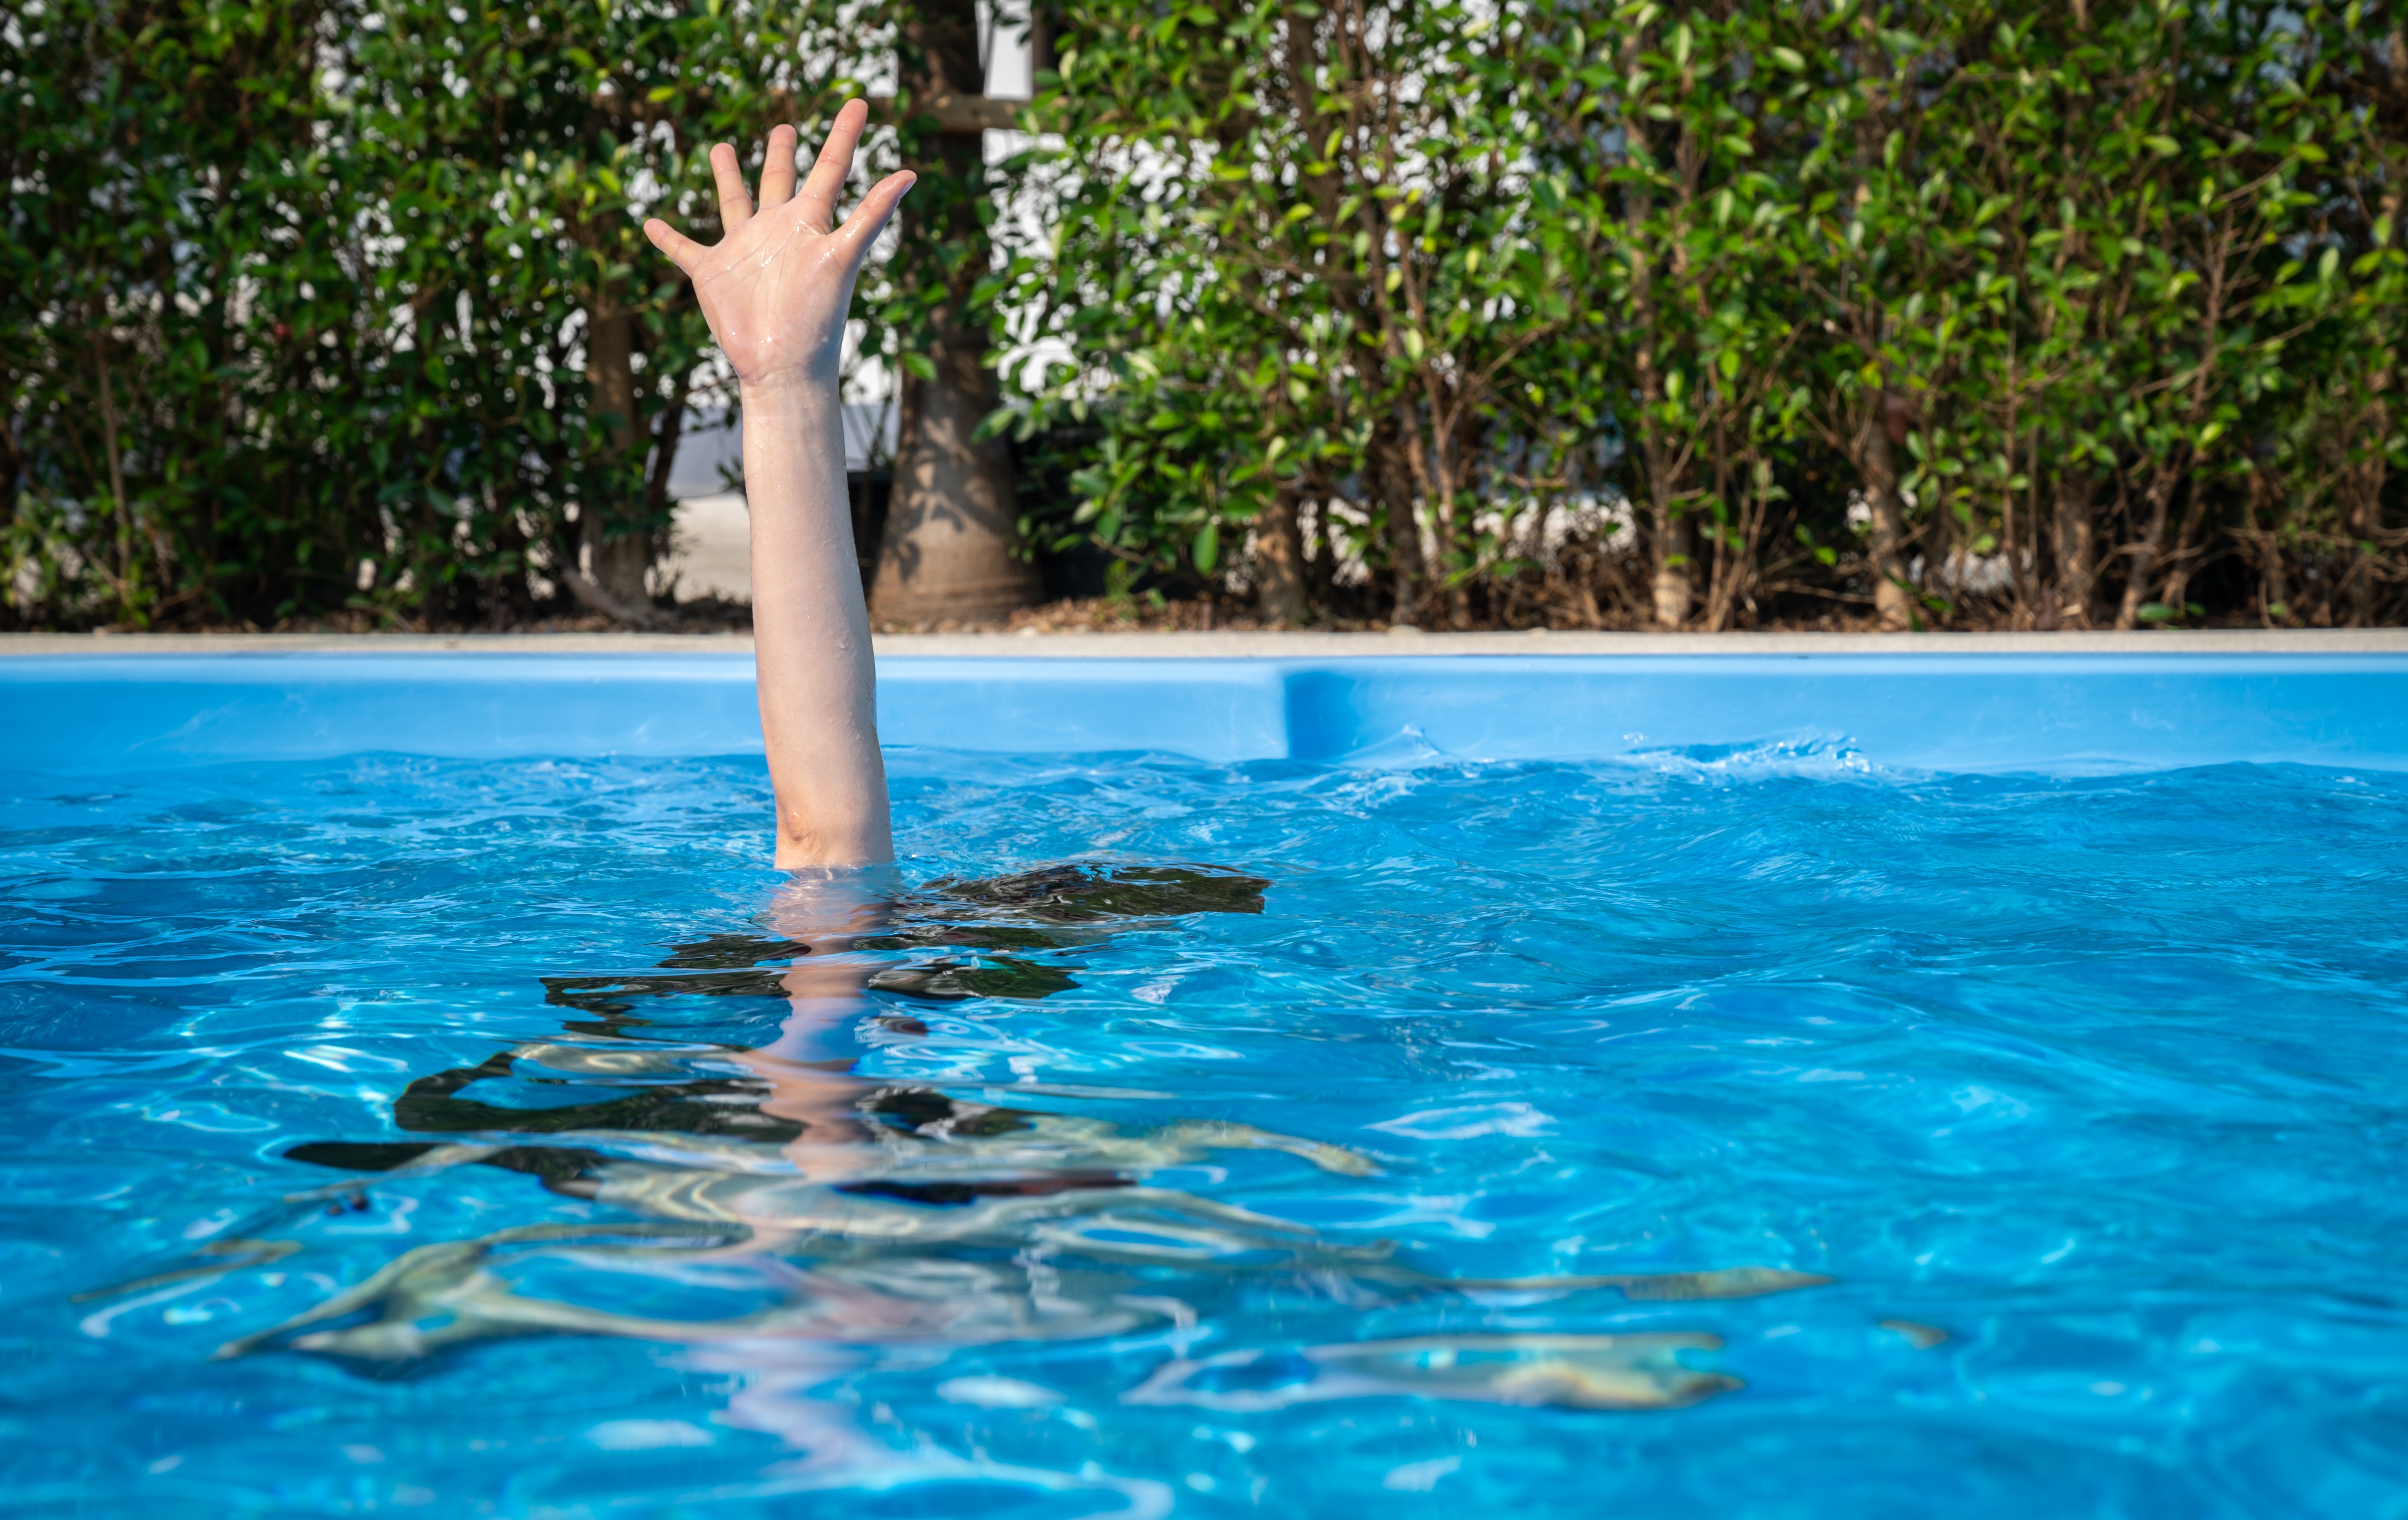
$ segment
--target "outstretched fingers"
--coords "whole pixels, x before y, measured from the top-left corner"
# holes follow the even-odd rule
[[[644,223],[643,229],[651,243],[691,277],[695,275],[696,261],[707,251],[703,246],[685,237],[661,219],[653,218]]]
[[[796,166],[797,133],[790,125],[780,125],[772,129],[767,143],[763,171],[759,182],[759,206],[764,210],[782,204],[793,196],[797,175]]]
[[[847,102],[839,110],[799,195],[808,226],[821,233],[832,232],[836,225],[836,206],[869,111],[866,102],[858,99]]]
[[[839,235],[848,243],[851,258],[858,265],[892,218],[904,196],[916,181],[916,175],[907,170],[889,176],[871,189],[846,220]]]
[[[753,207],[743,179],[736,150],[731,144],[719,143],[710,150],[710,157],[720,206],[722,224],[727,234],[732,235],[752,217]]]

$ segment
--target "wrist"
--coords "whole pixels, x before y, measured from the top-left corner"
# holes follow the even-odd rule
[[[759,416],[791,415],[810,416],[835,412],[839,405],[838,378],[833,373],[822,376],[805,371],[790,371],[755,380],[739,379],[739,402],[745,414]]]

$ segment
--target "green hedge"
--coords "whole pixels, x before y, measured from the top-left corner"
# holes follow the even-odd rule
[[[425,0],[40,0],[0,27],[0,145],[10,187],[0,252],[0,391],[7,398],[7,606],[19,624],[243,624],[357,609],[390,624],[503,623],[535,609],[552,566],[643,567],[667,514],[666,472],[688,407],[714,398],[706,329],[676,273],[641,240],[640,215],[655,209],[715,237],[706,152],[721,136],[756,144],[773,122],[824,116],[842,94],[851,54],[827,49],[828,7],[806,5],[439,4]]]
[[[1031,514],[1038,547],[1100,544],[1124,585],[1151,575],[1251,591],[1276,615],[1743,625],[1838,615],[1899,624],[2396,624],[2408,609],[2400,359],[2408,280],[2398,235],[2408,166],[2408,50],[2395,8],[2249,3],[1856,3],[1187,6],[1074,0],[1043,18],[1057,54],[1027,122],[1048,134],[990,180],[991,251],[956,216],[864,289],[869,347],[908,364],[924,311],[987,259],[982,302],[1004,354],[1067,353],[1048,369],[1018,364],[1006,425],[1075,482]],[[260,624],[351,609],[398,624],[499,624],[558,606],[557,570],[580,560],[623,586],[658,549],[678,428],[724,394],[691,297],[637,231],[653,209],[713,237],[703,150],[792,119],[810,133],[902,35],[900,7],[536,0],[523,4],[38,0],[0,21],[0,603],[14,626]]]
[[[2399,622],[2408,603],[2400,362],[2408,299],[2398,222],[2408,172],[2408,50],[2397,7],[2182,0],[1756,0],[1752,3],[1200,4],[1071,0],[1051,115],[1067,140],[1046,165],[1055,241],[1022,251],[1005,303],[1071,348],[1021,419],[1032,436],[1068,419],[1099,426],[1074,516],[1137,566],[1217,573],[1251,531],[1250,578],[1291,616],[1335,609],[1453,624],[1573,616],[1719,627],[1842,613],[1896,625]],[[1611,525],[1584,557],[1541,538],[1541,516],[1574,504]]]

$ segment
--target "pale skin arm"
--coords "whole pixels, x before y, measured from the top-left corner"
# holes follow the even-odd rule
[[[769,136],[756,212],[731,144],[710,151],[725,236],[714,248],[696,244],[656,218],[644,225],[649,238],[691,278],[710,330],[740,379],[746,487],[752,524],[752,575],[759,700],[778,816],[775,865],[786,869],[883,864],[893,858],[888,796],[876,732],[872,649],[851,529],[838,385],[842,333],[860,266],[915,177],[898,172],[873,187],[839,226],[835,210],[868,108],[857,99],[841,109],[811,170],[797,191],[795,129],[781,125]]]

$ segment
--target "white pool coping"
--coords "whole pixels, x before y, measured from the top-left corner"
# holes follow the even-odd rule
[[[882,635],[873,639],[878,654],[890,657],[1192,658],[1319,659],[1405,655],[1531,655],[2102,654],[2408,654],[2408,628],[2322,630],[2155,630],[2128,632],[1853,634],[1795,633],[1663,634],[1570,631],[1478,633],[1160,632]],[[571,633],[473,635],[181,634],[0,634],[0,656],[342,653],[351,654],[751,653],[750,634]]]

